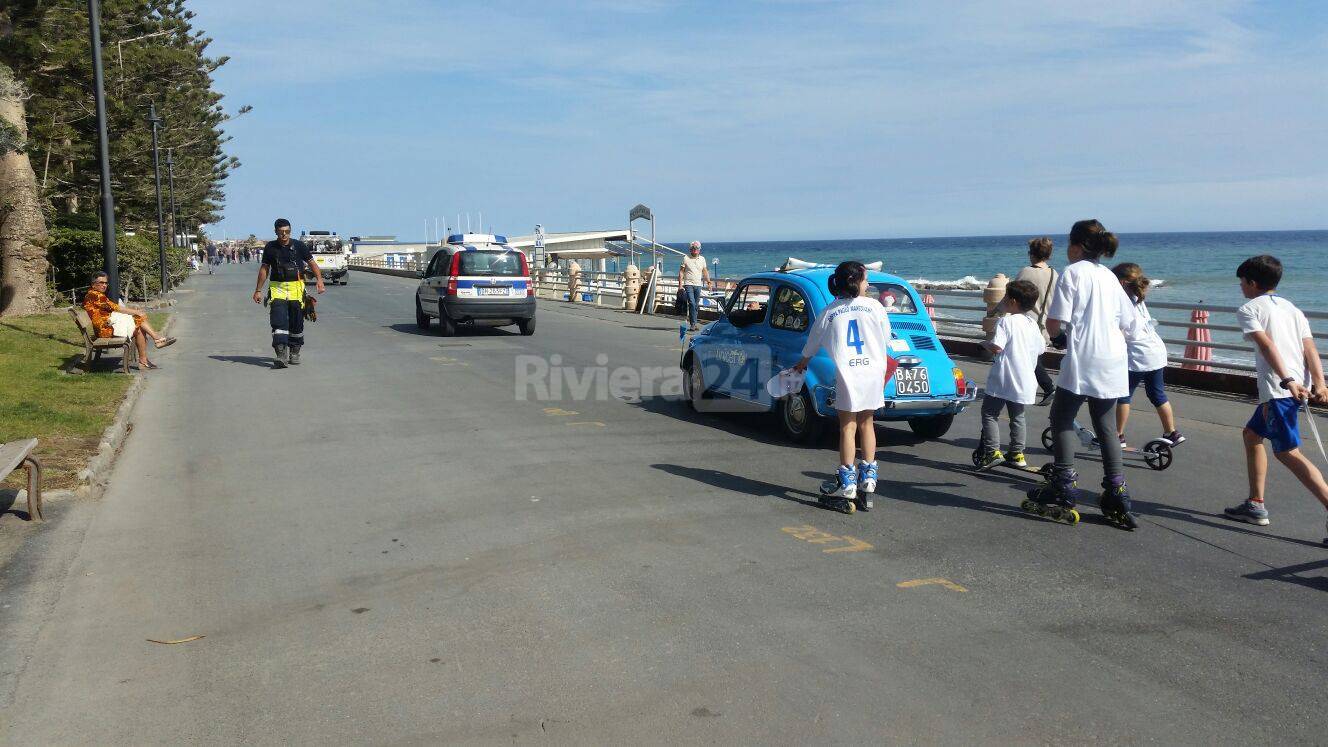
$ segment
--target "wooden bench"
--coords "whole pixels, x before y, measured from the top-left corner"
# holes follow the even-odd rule
[[[42,468],[40,462],[32,453],[38,443],[37,439],[0,444],[0,479],[6,477],[21,465],[25,468],[27,475],[27,500],[29,520],[42,521],[41,486]]]
[[[132,338],[120,337],[99,338],[85,309],[72,305],[68,310],[84,339],[85,349],[82,365],[83,372],[90,372],[92,366],[105,351],[119,351],[122,359],[122,368],[125,374],[130,373],[130,367]]]

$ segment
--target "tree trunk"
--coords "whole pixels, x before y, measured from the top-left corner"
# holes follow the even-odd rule
[[[0,316],[11,316],[41,312],[50,308],[46,287],[47,258],[45,249],[46,229],[37,179],[26,151],[8,151],[0,154]],[[0,62],[0,127],[6,127],[17,134],[18,142],[26,145],[27,132],[23,91],[10,68]]]

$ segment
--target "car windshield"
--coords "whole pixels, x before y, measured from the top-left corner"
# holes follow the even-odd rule
[[[869,294],[880,302],[888,313],[895,314],[916,314],[917,310],[910,293],[904,288],[897,284],[877,282],[879,283],[871,283],[872,290]]]
[[[522,276],[522,269],[519,253],[512,251],[464,251],[459,253],[460,261],[458,274],[462,276]]]

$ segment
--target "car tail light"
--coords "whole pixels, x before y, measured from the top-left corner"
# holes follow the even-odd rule
[[[458,288],[457,277],[460,271],[461,255],[459,252],[452,256],[448,272],[448,281],[446,286],[445,295],[450,296],[457,296],[457,286]]]
[[[952,370],[952,374],[954,378],[956,387],[956,391],[960,396],[965,396],[971,383],[966,381],[963,370],[955,366]]]
[[[457,296],[457,277],[450,277],[448,280],[445,292],[446,296]]]
[[[535,289],[531,279],[527,257],[523,252],[519,256],[521,272],[522,276],[526,279],[526,297],[535,297]]]

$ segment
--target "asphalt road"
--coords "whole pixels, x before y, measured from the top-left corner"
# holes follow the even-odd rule
[[[0,740],[11,744],[565,742],[1322,743],[1328,733],[1328,561],[1322,509],[1276,464],[1270,485],[1273,525],[1258,529],[1219,517],[1245,490],[1238,431],[1249,403],[1181,394],[1174,398],[1190,441],[1167,472],[1129,469],[1143,528],[1131,534],[1105,525],[1091,508],[1077,528],[1041,521],[1017,509],[1026,483],[1016,474],[976,475],[965,469],[978,432],[976,408],[964,414],[944,441],[917,442],[905,427],[883,427],[878,510],[846,517],[815,506],[816,485],[834,466],[833,444],[789,447],[762,416],[695,416],[677,398],[650,392],[640,401],[519,398],[518,359],[659,372],[676,392],[676,323],[544,302],[533,338],[498,329],[446,339],[414,328],[411,280],[360,274],[324,295],[300,368],[272,371],[264,311],[250,302],[252,264],[192,278],[180,296],[177,346],[161,354],[104,498],[53,504],[54,519],[4,568],[0,628]],[[1136,441],[1157,429],[1146,407],[1131,422]],[[1085,458],[1083,485],[1096,486],[1101,470]],[[1029,416],[1034,436],[1045,426],[1045,409]]]

